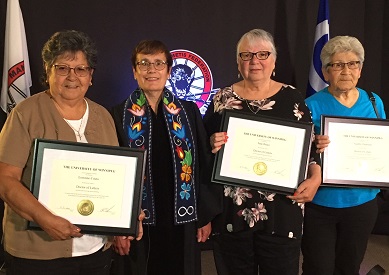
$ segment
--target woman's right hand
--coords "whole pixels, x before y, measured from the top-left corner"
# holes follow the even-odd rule
[[[223,145],[227,142],[228,138],[227,133],[225,132],[216,132],[218,133],[214,133],[210,138],[210,144],[212,148],[212,153],[215,153],[219,151],[222,145]]]
[[[327,147],[330,142],[329,137],[326,135],[315,135],[315,141],[314,141],[316,145],[317,150],[316,151],[317,153],[321,153],[324,152],[325,148]]]
[[[57,240],[64,240],[69,239],[75,237],[82,237],[81,230],[80,228],[74,225],[67,220],[61,217],[53,215],[49,216],[51,217],[44,217],[43,221],[42,222],[38,221],[37,222],[41,227],[52,239]]]

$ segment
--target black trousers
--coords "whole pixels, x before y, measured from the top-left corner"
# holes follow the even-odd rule
[[[363,260],[369,237],[375,223],[378,211],[376,198],[375,199],[359,206],[344,208],[334,208],[324,207],[309,203],[305,205],[304,231],[302,240],[303,266],[303,275],[341,275],[355,275],[359,274],[360,265]]]
[[[201,274],[200,250],[196,238],[196,229],[194,224],[186,224],[177,226],[173,225],[167,228],[155,226],[143,226],[144,232],[141,241],[132,241],[129,255],[124,256],[120,256],[114,253],[114,258],[112,270],[112,274],[117,275],[162,275],[166,274],[193,275]],[[191,229],[184,229],[189,226]]]
[[[15,257],[7,253],[6,256],[6,261],[7,265],[6,272],[7,275],[43,275],[41,274],[50,275],[110,275],[111,253],[111,248],[104,251],[100,250],[90,255],[67,258],[61,258],[50,260],[39,260],[27,259]]]
[[[259,275],[297,275],[299,271],[300,240],[265,234],[259,231],[244,231],[242,232],[221,234],[213,237],[214,243],[214,254],[217,271],[219,275],[257,275],[259,270]]]

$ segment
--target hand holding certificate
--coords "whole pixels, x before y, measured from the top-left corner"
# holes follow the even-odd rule
[[[137,227],[137,221],[140,209],[140,196],[142,188],[145,156],[144,151],[117,147],[45,140],[38,139],[35,143],[35,153],[32,186],[33,193],[43,205],[55,214],[62,217],[79,226],[83,232],[123,235],[136,235]],[[30,223],[30,227],[37,228],[38,224]]]
[[[259,189],[272,190],[283,193],[293,193],[299,183],[305,179],[309,152],[310,150],[312,130],[312,124],[293,121],[289,121],[257,115],[254,116],[238,112],[229,111],[225,111],[222,126],[222,131],[228,131],[229,140],[218,153],[216,157],[213,175],[213,181],[218,183],[243,186]]]

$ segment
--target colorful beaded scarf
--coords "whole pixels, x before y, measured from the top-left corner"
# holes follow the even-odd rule
[[[169,135],[170,147],[173,161],[175,193],[175,224],[181,224],[197,220],[196,197],[194,185],[195,165],[193,156],[195,156],[196,150],[192,132],[185,109],[179,101],[170,91],[165,88],[162,97],[164,119],[166,123]],[[156,219],[154,200],[152,177],[152,142],[151,138],[153,129],[151,108],[143,91],[139,88],[130,95],[125,104],[123,123],[124,130],[128,138],[128,146],[132,148],[141,148],[147,150],[147,157],[146,170],[142,198],[142,208],[147,217],[143,220],[143,224],[155,225]]]

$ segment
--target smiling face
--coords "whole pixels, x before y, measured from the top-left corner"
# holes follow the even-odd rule
[[[166,65],[164,69],[160,70],[156,70],[154,64],[150,64],[146,70],[142,70],[137,64],[133,70],[134,76],[137,81],[139,87],[146,93],[162,93],[165,86],[166,82],[169,77],[171,69]],[[141,53],[137,54],[136,62],[145,61],[150,63],[154,63],[157,61],[162,61],[167,62],[165,54],[161,52],[156,54],[143,54]]]
[[[238,57],[238,69],[240,73],[245,80],[254,82],[264,80],[269,80],[273,71],[275,68],[275,62],[274,55],[270,54],[268,58],[264,60],[259,60],[255,55],[250,61],[244,61]],[[242,41],[242,42],[239,48],[239,52],[250,52],[255,53],[261,51],[265,51],[272,52],[272,48],[270,43],[266,41],[260,40],[253,40],[251,43],[246,39]]]
[[[328,89],[332,92],[347,92],[355,88],[361,75],[362,65],[355,69],[349,69],[347,65],[346,65],[343,70],[335,71],[331,66],[322,69],[323,74],[326,81],[329,82],[329,87]],[[357,61],[359,60],[356,54],[350,51],[348,52],[342,52],[334,54],[331,59],[331,63],[335,63],[339,62],[346,63],[352,61]]]
[[[84,97],[90,85],[92,79],[93,69],[84,77],[77,76],[74,72],[74,70],[70,70],[69,74],[66,76],[56,74],[55,67],[46,68],[47,75],[50,92],[53,97],[58,101],[72,101],[83,100]],[[74,69],[77,66],[89,66],[85,56],[83,52],[79,51],[74,54],[67,52],[56,59],[54,63],[56,65],[66,65]]]

